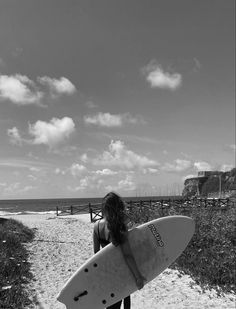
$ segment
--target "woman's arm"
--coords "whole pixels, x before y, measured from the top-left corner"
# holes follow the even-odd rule
[[[144,281],[146,281],[146,280],[142,275],[139,270],[132,252],[131,249],[128,238],[128,236],[125,241],[120,245],[122,253],[127,264],[136,281],[136,286],[137,284],[138,289],[142,289],[144,285]]]

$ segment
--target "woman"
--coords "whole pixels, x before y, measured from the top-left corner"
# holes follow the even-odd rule
[[[135,279],[138,289],[141,289],[143,287],[145,278],[141,274],[138,268],[132,253],[128,239],[127,235],[128,231],[127,224],[127,217],[125,213],[125,205],[122,199],[115,192],[110,192],[104,197],[102,205],[102,212],[104,218],[96,222],[94,226],[93,236],[94,248],[94,254],[100,250],[100,246],[104,247],[111,242],[116,246],[120,245],[121,250],[128,266]],[[124,309],[130,309],[130,295],[124,299]],[[107,308],[114,309],[119,309],[121,305],[122,301],[120,301],[113,305]]]

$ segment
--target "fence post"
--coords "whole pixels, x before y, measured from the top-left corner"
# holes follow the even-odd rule
[[[71,215],[73,215],[73,206],[71,205],[70,209],[71,207]]]
[[[90,219],[90,221],[93,222],[92,217],[92,209],[91,204],[90,202],[88,208],[89,206]]]
[[[163,218],[164,214],[164,202],[165,201],[161,200],[161,215]]]
[[[58,217],[58,206],[56,206],[56,214]]]
[[[228,210],[229,206],[229,198],[226,198],[227,208]]]

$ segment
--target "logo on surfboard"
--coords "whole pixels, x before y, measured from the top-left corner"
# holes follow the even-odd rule
[[[150,224],[149,223],[148,227],[152,233],[156,240],[159,247],[163,247],[164,246],[164,242],[162,240],[161,236],[157,230],[155,226],[156,225]]]

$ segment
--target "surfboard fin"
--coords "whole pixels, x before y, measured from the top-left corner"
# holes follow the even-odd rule
[[[78,301],[80,297],[82,297],[88,294],[88,291],[85,291],[83,292],[78,295],[74,297],[74,301]]]

